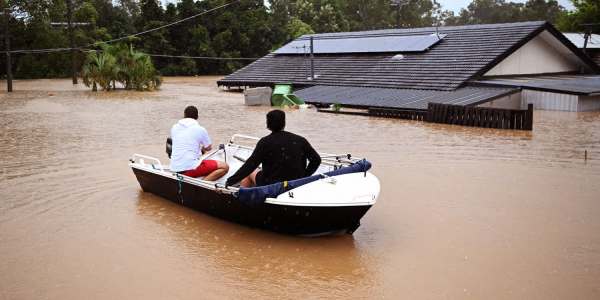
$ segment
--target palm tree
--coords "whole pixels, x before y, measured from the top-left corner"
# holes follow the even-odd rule
[[[161,83],[161,79],[158,73],[154,67],[152,63],[151,58],[147,55],[140,52],[135,52],[133,58],[135,62],[134,68],[131,70],[132,80],[132,85],[134,89],[141,90],[151,90],[155,89],[159,87]]]
[[[157,89],[161,83],[161,78],[158,72],[155,68],[150,58],[147,54],[134,50],[132,45],[120,44],[115,46],[105,45],[102,46],[102,51],[90,53],[82,70],[84,82],[88,87],[92,84],[94,92],[97,90],[96,83],[106,90],[111,90],[111,82],[113,82],[113,88],[116,88],[114,82],[119,82],[123,85],[125,89],[148,90]]]
[[[97,92],[97,85],[99,85],[102,89],[107,91],[111,89],[111,83],[118,72],[118,68],[115,57],[107,51],[98,52],[97,50],[89,53],[85,63],[82,69],[82,75],[84,83],[88,87],[92,84],[92,90]]]

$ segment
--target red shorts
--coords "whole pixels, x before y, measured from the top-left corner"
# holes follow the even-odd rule
[[[196,178],[198,177],[202,177],[207,175],[218,169],[218,166],[217,161],[213,160],[203,160],[199,166],[196,169],[190,170],[183,172],[183,175]]]

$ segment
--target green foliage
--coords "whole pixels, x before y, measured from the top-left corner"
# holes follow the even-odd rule
[[[93,91],[97,91],[97,84],[104,90],[109,90],[112,88],[111,83],[117,78],[118,70],[116,59],[110,52],[105,49],[104,51],[95,51],[90,53],[82,69],[82,75],[83,81],[86,86],[92,86]]]
[[[558,26],[562,31],[579,32],[583,32],[587,29],[581,24],[589,24],[596,23],[595,25],[590,27],[593,33],[600,33],[600,25],[597,24],[600,20],[600,1],[596,0],[571,0],[576,9],[572,12],[562,15],[558,22]]]
[[[115,46],[104,45],[101,51],[94,51],[89,54],[82,70],[83,81],[86,86],[92,86],[93,91],[97,91],[97,84],[104,90],[110,90],[116,88],[115,82],[120,82],[125,89],[148,90],[152,90],[158,88],[161,83],[161,79],[153,65],[149,56],[141,52],[135,51],[131,45],[119,44]]]
[[[188,58],[184,58],[177,61],[180,63],[173,63],[169,64],[164,68],[162,69],[161,73],[167,76],[171,76],[182,75],[187,76],[194,75],[198,74],[198,68],[195,60]]]
[[[162,21],[163,10],[158,0],[141,0],[140,2],[141,18],[140,22]]]
[[[557,0],[529,0],[523,3],[504,0],[474,0],[458,14],[442,10],[437,0],[404,0],[399,7],[393,0],[269,0],[266,6],[264,0],[242,0],[226,8],[125,41],[140,51],[151,54],[198,57],[260,57],[302,35],[316,33],[430,26],[438,24],[454,25],[543,20],[557,22],[560,30],[583,31],[581,24],[598,22],[600,18],[600,2],[596,0],[573,0],[576,11],[568,12],[558,4]],[[84,26],[77,26],[73,29],[75,46],[85,49],[93,48],[96,43],[157,27],[198,14],[229,2],[228,0],[185,0],[171,1],[164,7],[159,0],[73,0],[73,21],[90,23]],[[68,30],[63,26],[51,26],[50,22],[66,22],[66,0],[0,0],[0,6],[13,9],[13,17],[10,21],[12,49],[69,48]],[[127,46],[115,46],[112,55],[120,69],[119,82],[132,89],[152,89],[157,81],[145,81],[137,78],[150,78],[159,71],[166,75],[227,74],[248,64],[250,60],[221,60],[151,56],[138,59],[143,69],[126,67],[138,52]],[[16,78],[66,77],[71,73],[71,54],[67,52],[48,54],[17,54],[13,56],[13,72]],[[95,53],[96,57],[81,52],[76,55],[76,64],[81,67],[85,64],[90,84],[100,85],[99,81],[92,80],[90,76],[100,71],[94,68],[107,68],[111,59],[102,52]],[[4,60],[0,60],[0,69],[5,70]],[[115,88],[107,82],[106,89]],[[593,31],[600,32],[598,25]]]
[[[331,105],[331,109],[335,112],[340,112],[342,108],[342,105],[339,103],[335,103]]]
[[[473,0],[466,9],[462,9],[458,16],[451,14],[445,19],[445,23],[449,25],[476,24],[503,23],[509,22],[532,21],[548,21],[553,23],[566,13],[565,9],[555,0],[529,0],[525,3],[520,3],[503,0]]]
[[[287,24],[286,29],[288,32],[288,39],[291,40],[295,39],[303,35],[309,34],[313,34],[315,33],[311,26],[305,23],[301,20],[295,17],[292,17],[289,23]]]

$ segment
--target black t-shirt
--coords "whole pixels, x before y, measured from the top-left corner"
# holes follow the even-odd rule
[[[321,162],[320,156],[312,147],[305,138],[289,132],[283,131],[278,131],[260,139],[255,148],[252,154],[236,173],[227,179],[227,185],[231,185],[237,183],[250,174],[262,163],[262,180],[264,184],[270,184],[278,182],[306,177],[312,175],[317,169]],[[307,160],[309,161],[308,167]]]

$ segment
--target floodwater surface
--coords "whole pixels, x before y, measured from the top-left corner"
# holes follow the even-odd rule
[[[127,164],[132,153],[147,154],[168,162],[163,146],[170,127],[181,117],[185,106],[193,104],[200,109],[200,123],[206,127],[215,143],[225,143],[233,133],[266,136],[265,115],[269,107],[245,107],[242,94],[223,91],[216,87],[216,77],[167,78],[160,92],[92,92],[82,86],[73,87],[69,80],[14,81],[15,93],[0,92],[0,299],[176,299],[297,298],[510,299],[600,299],[600,113],[536,112],[533,132],[473,128],[399,120],[318,113],[314,110],[288,110],[288,130],[305,136],[318,151],[364,156],[374,163],[373,173],[380,179],[382,189],[377,204],[367,213],[355,235],[320,238],[301,238],[277,234],[229,223],[188,209],[142,191]]]

